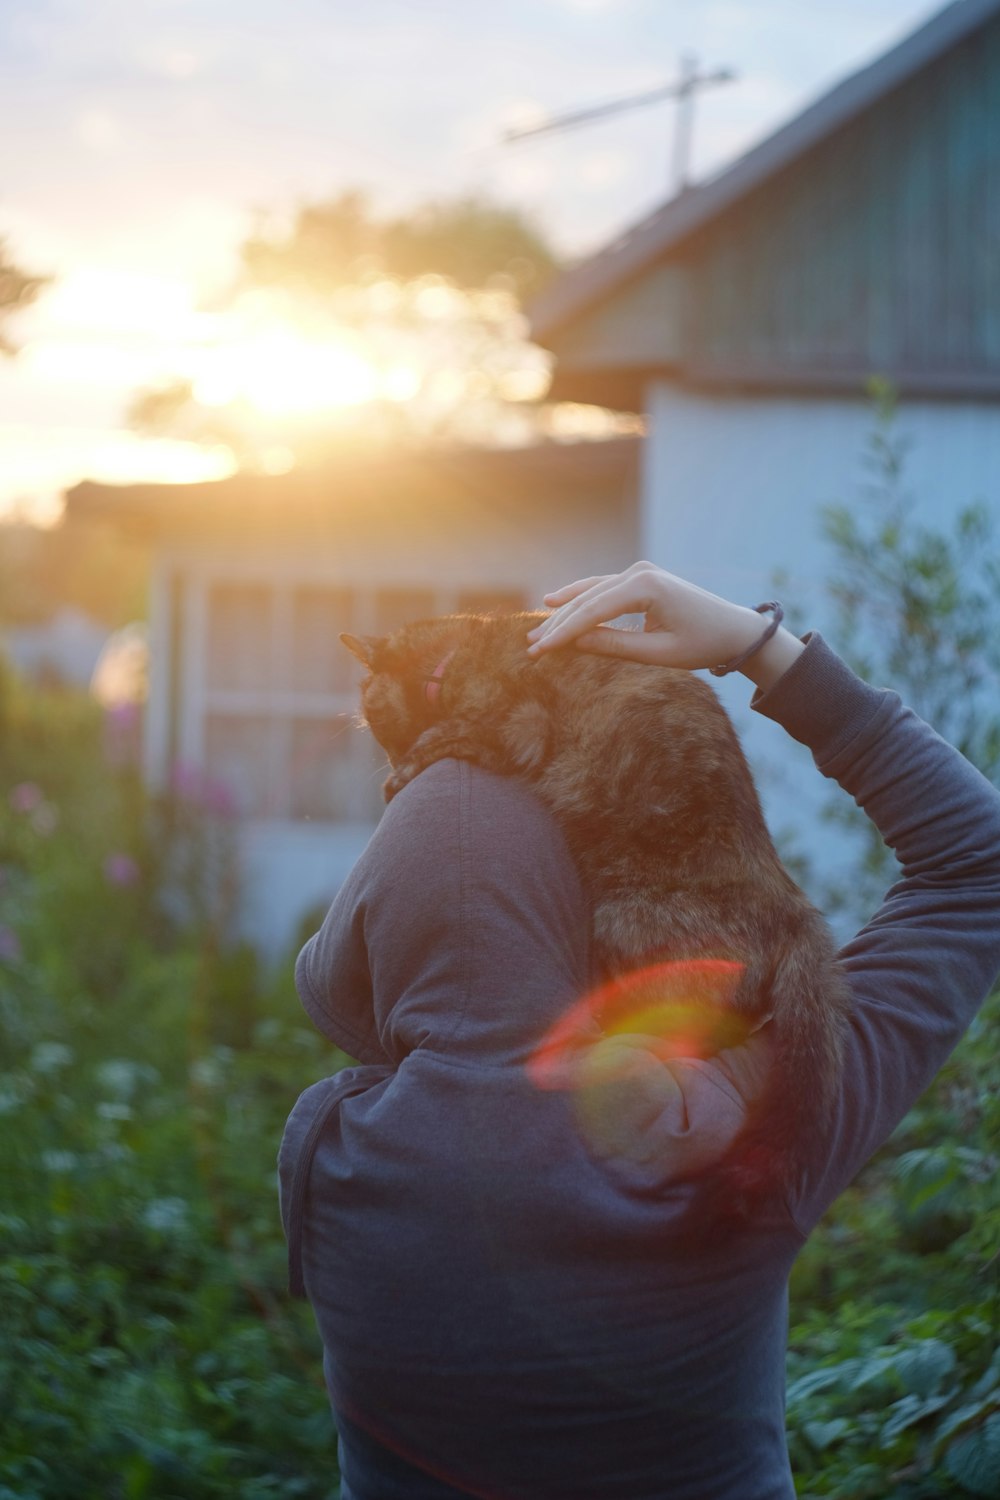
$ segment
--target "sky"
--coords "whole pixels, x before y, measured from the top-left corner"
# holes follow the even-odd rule
[[[54,278],[44,296],[9,327],[21,353],[0,363],[0,512],[53,519],[65,488],[81,479],[193,481],[229,472],[232,455],[175,441],[142,439],[127,429],[124,415],[132,392],[194,369],[213,340],[243,336],[217,313],[235,272],[239,244],[260,218],[287,223],[299,204],[361,186],[379,210],[399,213],[427,199],[475,192],[527,210],[566,256],[588,255],[669,196],[673,107],[663,103],[539,141],[503,145],[503,130],[670,82],[687,52],[707,70],[732,69],[737,80],[703,91],[697,104],[690,174],[695,183],[713,175],[850,73],[870,62],[943,7],[927,0],[838,0],[836,6],[785,0],[355,0],[0,0],[0,136],[7,145],[0,174],[0,232],[19,265]]]

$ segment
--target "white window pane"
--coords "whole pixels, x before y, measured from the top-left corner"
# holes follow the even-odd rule
[[[298,819],[337,820],[364,817],[363,758],[358,753],[357,738],[361,732],[352,716],[346,714],[328,718],[298,718],[291,721],[291,761],[290,765],[291,815]]]
[[[354,626],[354,598],[351,589],[309,586],[294,589],[292,611],[292,658],[290,676],[294,691],[324,693],[351,692],[358,680],[357,663],[339,639],[340,632],[351,631]]]
[[[221,582],[210,586],[208,594],[207,649],[206,677],[208,689],[255,689],[269,687],[271,680],[273,626],[273,589],[261,584]]]
[[[272,721],[264,716],[212,714],[205,719],[205,761],[208,774],[228,791],[237,814],[244,817],[279,817],[284,813],[282,792],[274,773],[272,753]]]

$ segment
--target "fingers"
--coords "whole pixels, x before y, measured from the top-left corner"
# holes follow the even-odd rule
[[[579,636],[624,614],[636,612],[645,613],[650,606],[650,599],[637,586],[637,580],[627,575],[612,575],[598,581],[554,610],[547,619],[528,633],[529,653],[534,655],[566,645]]]
[[[595,585],[605,581],[609,575],[596,575],[562,586],[558,589],[547,593],[543,597],[543,603],[555,607],[571,600]]]

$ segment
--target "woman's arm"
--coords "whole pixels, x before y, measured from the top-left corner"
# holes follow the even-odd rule
[[[839,955],[855,1000],[840,1090],[832,1116],[817,1129],[812,1167],[793,1207],[804,1234],[885,1140],[950,1055],[1000,972],[1000,792],[892,693],[865,685],[816,635],[800,641],[781,630],[740,669],[758,686],[751,705],[809,748],[821,773],[837,781],[864,810],[902,863],[903,877],[887,893],[880,910]],[[674,667],[703,668],[741,653],[761,632],[761,618],[642,562],[622,574],[584,580],[546,597],[555,611],[532,635],[535,653],[575,641],[579,647]],[[644,633],[595,628],[623,613],[646,613]]]
[[[877,913],[839,954],[855,1000],[840,1089],[833,1117],[818,1134],[813,1164],[795,1210],[799,1227],[806,1233],[888,1136],[941,1068],[969,1025],[1000,972],[1000,793],[959,753],[889,691],[874,689],[860,680],[814,635],[801,655],[767,694],[756,693],[752,704],[811,750],[819,771],[837,782],[863,808],[901,864],[903,877],[889,889]]]

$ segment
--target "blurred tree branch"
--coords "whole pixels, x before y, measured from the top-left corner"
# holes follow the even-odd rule
[[[29,305],[52,279],[46,276],[34,276],[20,269],[11,258],[5,239],[0,235],[0,354],[13,355],[17,348],[5,335],[4,324],[11,315]]]
[[[536,293],[559,268],[557,257],[540,230],[519,211],[473,196],[426,203],[403,217],[380,219],[374,216],[363,191],[353,188],[328,201],[300,207],[290,233],[283,236],[262,224],[244,243],[241,253],[244,282],[256,286],[299,286],[313,292],[330,292],[343,285],[386,275],[408,281],[429,274],[441,275],[458,287],[474,291],[502,281],[522,301]]]

